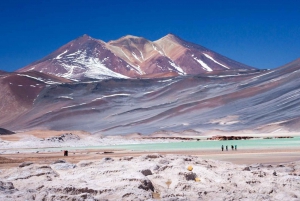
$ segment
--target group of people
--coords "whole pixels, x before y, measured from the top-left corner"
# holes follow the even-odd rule
[[[237,150],[237,145],[231,145],[231,149],[233,150]],[[228,145],[225,146],[226,151],[228,151]],[[221,149],[223,151],[224,151],[224,147],[222,144]]]

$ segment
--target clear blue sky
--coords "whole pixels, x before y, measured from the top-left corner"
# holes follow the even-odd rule
[[[106,41],[113,40],[128,34],[144,37],[151,40],[156,40],[167,34],[172,33],[188,41],[199,44],[228,57],[251,66],[261,68],[274,68],[285,64],[300,57],[300,0],[294,0],[250,0],[158,0],[78,0],[1,0],[0,5],[0,70],[13,71],[41,58],[68,42],[84,34]]]

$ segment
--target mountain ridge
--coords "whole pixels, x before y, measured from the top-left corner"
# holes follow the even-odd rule
[[[276,69],[268,70],[237,71],[229,70],[216,73],[212,72],[205,74],[181,76],[164,78],[165,75],[155,75],[155,79],[151,77],[144,77],[148,79],[123,79],[115,78],[104,80],[87,80],[81,81],[63,78],[35,71],[6,73],[0,76],[0,126],[12,130],[37,129],[72,130],[84,130],[94,133],[100,133],[104,135],[111,135],[135,133],[149,134],[163,130],[174,132],[180,132],[191,129],[201,133],[216,132],[241,132],[247,130],[253,132],[265,131],[270,132],[277,132],[277,130],[300,131],[300,110],[298,106],[300,102],[300,84],[299,80],[300,74],[300,58]]]

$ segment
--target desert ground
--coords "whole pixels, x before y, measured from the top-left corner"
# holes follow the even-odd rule
[[[92,135],[83,131],[55,131],[38,130],[34,131],[23,131],[16,134],[0,136],[0,200],[300,200],[300,146],[287,149],[272,148],[268,149],[240,149],[236,151],[206,150],[154,150],[133,151],[125,149],[81,149],[80,147],[103,145],[148,143],[159,142],[164,143],[181,141],[177,139],[150,139],[152,138],[142,139],[139,135],[104,137],[100,135]],[[68,156],[63,156],[63,150],[59,147],[70,147]],[[162,134],[154,136],[167,137]]]

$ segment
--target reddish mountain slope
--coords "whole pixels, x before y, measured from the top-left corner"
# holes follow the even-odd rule
[[[160,53],[164,55],[174,62],[181,70],[187,74],[198,74],[207,72],[233,70],[254,69],[250,67],[232,60],[199,45],[194,44],[183,40],[176,36],[168,33],[168,35],[154,42],[160,49]]]
[[[49,86],[54,85],[65,83],[70,83],[71,81],[64,78],[56,77],[55,76],[41,73],[39,72],[32,71],[24,73],[8,73],[4,75],[0,76],[0,124],[11,121],[14,121],[15,118],[31,109],[36,99],[40,94],[43,89]]]

